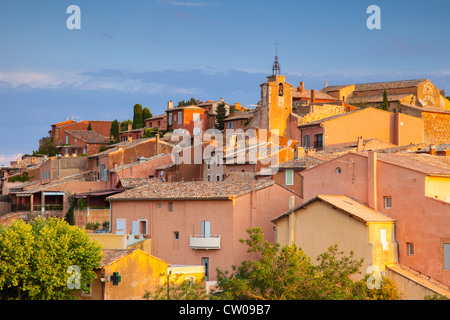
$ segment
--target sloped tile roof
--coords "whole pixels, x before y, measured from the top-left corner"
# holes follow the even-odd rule
[[[428,79],[413,79],[411,80],[387,81],[383,82],[379,82],[365,83],[355,84],[355,91],[379,90],[390,89],[401,88],[414,87],[427,80]],[[320,91],[325,93],[339,90],[346,87],[353,85],[351,83],[346,85],[327,86]]]
[[[322,201],[327,203],[348,213],[355,218],[363,221],[368,223],[373,222],[388,222],[392,223],[396,221],[395,220],[386,215],[366,206],[366,205],[355,200],[354,199],[344,195],[317,195],[317,196],[295,207],[281,215],[272,219],[271,221],[275,221],[282,217],[286,216],[295,211],[301,208],[305,207],[309,204],[315,201]]]
[[[238,197],[249,193],[253,190],[257,191],[275,184],[273,180],[268,181],[249,181],[227,182],[208,182],[204,181],[186,182],[160,183],[150,184],[125,191],[125,192],[108,197],[107,200],[194,200],[223,199],[230,199],[230,197]]]
[[[450,175],[450,161],[449,157],[439,156],[433,156],[428,154],[406,153],[389,154],[383,153],[377,153],[377,159],[385,162],[403,167],[416,171],[432,175]]]
[[[66,130],[65,132],[71,135],[77,139],[84,141],[87,143],[109,143],[109,138],[104,136],[99,133],[95,131],[89,130]]]
[[[123,188],[128,189],[134,188],[146,185],[152,183],[161,183],[163,182],[159,179],[155,178],[122,178],[121,177],[120,182]]]

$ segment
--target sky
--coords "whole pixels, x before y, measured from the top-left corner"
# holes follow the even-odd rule
[[[256,105],[260,97],[260,86],[272,72],[276,46],[282,74],[286,75],[286,81],[296,86],[304,80],[306,89],[322,89],[326,82],[330,85],[428,78],[440,89],[446,89],[450,94],[450,0],[405,1],[401,0],[320,0],[314,1],[292,0],[132,0],[128,1],[80,0],[0,0],[0,165],[7,165],[19,155],[30,154],[39,147],[39,139],[47,136],[52,124],[67,120],[124,120],[133,118],[133,106],[137,103],[149,108],[154,116],[163,113],[169,100],[176,102],[193,97],[202,101],[223,99],[230,104],[239,102],[244,106]],[[375,4],[380,10],[380,29],[369,29],[366,22],[372,18],[373,12],[366,9]],[[66,10],[72,5],[80,7],[79,29],[70,29],[74,12]]]

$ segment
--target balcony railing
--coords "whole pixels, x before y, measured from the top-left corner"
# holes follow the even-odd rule
[[[191,235],[190,238],[190,248],[195,249],[206,249],[204,250],[213,249],[220,249],[221,247],[221,236],[219,235],[212,235],[208,236],[202,235]]]

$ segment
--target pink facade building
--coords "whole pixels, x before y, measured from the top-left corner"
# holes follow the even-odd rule
[[[302,179],[300,193],[304,202],[313,198],[320,194],[331,195],[345,195],[363,203],[369,207],[396,220],[395,236],[399,249],[398,255],[399,262],[445,284],[450,286],[450,158],[446,157],[407,153],[387,154],[372,152],[366,153],[360,152],[347,154],[307,170],[300,172]]]
[[[276,184],[272,181],[243,181],[241,182],[195,182],[155,183],[132,189],[107,198],[111,204],[111,231],[116,234],[140,235],[147,234],[152,240],[152,254],[172,264],[180,264],[195,265],[202,264],[206,267],[208,280],[216,280],[216,268],[229,271],[232,265],[253,258],[247,251],[247,247],[239,242],[239,238],[247,238],[246,228],[261,227],[267,240],[275,242],[275,233],[271,219],[300,203],[300,198],[293,192]]]

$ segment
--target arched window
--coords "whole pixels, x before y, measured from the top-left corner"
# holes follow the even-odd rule
[[[283,83],[279,83],[279,89],[278,87],[279,92],[279,96],[282,96],[284,92],[283,93],[284,90]]]

